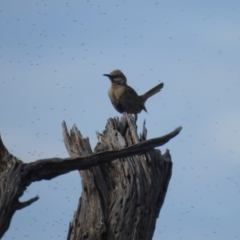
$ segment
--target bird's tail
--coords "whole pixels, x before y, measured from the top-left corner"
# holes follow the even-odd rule
[[[162,83],[159,84],[151,89],[145,93],[146,94],[141,95],[141,99],[142,98],[144,102],[150,97],[157,93],[163,88],[164,84]]]

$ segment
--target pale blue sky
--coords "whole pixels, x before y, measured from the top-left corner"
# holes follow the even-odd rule
[[[181,125],[183,129],[181,134],[160,149],[163,153],[166,148],[170,149],[173,161],[173,174],[165,201],[157,223],[154,239],[215,240],[238,239],[240,235],[239,223],[240,219],[240,105],[240,2],[232,0],[226,1],[115,1],[36,1],[10,0],[0,2],[0,66],[1,70],[0,91],[0,131],[3,141],[12,154],[27,162],[54,156],[68,157],[62,139],[61,122],[65,120],[69,128],[75,123],[84,136],[89,136],[93,149],[97,141],[95,131],[102,132],[109,117],[120,116],[113,108],[106,93],[111,82],[101,75],[117,68],[122,70],[128,78],[128,83],[139,93],[143,93],[160,82],[164,82],[164,90],[146,102],[148,113],[143,112],[138,116],[139,131],[145,118],[149,138],[160,136]],[[40,195],[39,201],[15,214],[10,228],[3,239],[65,239],[70,221],[76,208],[81,190],[79,174],[74,172],[55,179],[32,184],[22,199]]]

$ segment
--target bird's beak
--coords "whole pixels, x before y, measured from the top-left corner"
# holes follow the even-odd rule
[[[103,76],[111,77],[110,76],[110,74],[103,74]]]

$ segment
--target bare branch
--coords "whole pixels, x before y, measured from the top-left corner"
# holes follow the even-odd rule
[[[144,153],[149,150],[163,145],[181,132],[182,127],[178,127],[173,131],[161,137],[151,139],[144,142],[139,143],[133,146],[127,147],[120,150],[106,151],[90,155],[85,157],[67,158],[63,159],[61,158],[57,158],[41,159],[34,162],[23,165],[23,170],[22,177],[27,185],[31,183],[31,182],[43,180],[43,179],[48,180],[74,170],[83,170],[105,163],[118,159],[140,154]]]
[[[28,200],[29,201],[21,202],[19,201],[16,207],[16,209],[20,210],[21,209],[26,207],[30,205],[34,202],[38,200],[39,198],[39,196],[37,196],[35,197]]]

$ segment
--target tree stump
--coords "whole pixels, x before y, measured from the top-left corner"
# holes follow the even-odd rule
[[[67,240],[73,240],[87,239],[92,240],[148,240],[152,239],[157,219],[164,200],[171,175],[172,165],[171,157],[168,150],[162,155],[159,149],[153,149],[143,154],[125,158],[105,164],[102,164],[80,172],[82,180],[82,194],[80,198],[78,208],[70,225]],[[147,131],[144,123],[142,135],[137,136],[137,127],[131,116],[124,114],[120,120],[117,118],[109,119],[103,134],[97,133],[98,141],[97,145],[94,150],[95,153],[110,150],[119,150],[137,144],[146,140]],[[69,135],[66,126],[64,129],[64,141],[70,157],[87,156],[93,153],[90,146],[88,138],[84,138],[75,126],[71,130]]]
[[[147,129],[143,126],[143,133],[138,136],[136,131],[137,127],[131,116],[124,114],[121,119],[109,119],[104,134],[97,133],[98,143],[93,154],[87,137],[83,138],[75,125],[69,135],[64,121],[63,128],[64,141],[71,158],[56,158],[40,159],[29,163],[25,163],[10,154],[0,138],[0,239],[10,226],[11,219],[16,211],[26,207],[38,200],[38,195],[24,202],[19,201],[27,187],[35,181],[50,180],[56,177],[74,170],[79,170],[82,178],[82,186],[83,190],[75,216],[70,226],[67,238],[72,240],[87,239],[92,240],[102,239],[106,240],[121,239],[151,239],[154,231],[156,221],[166,193],[171,174],[172,163],[169,151],[162,155],[159,150],[153,150],[156,146],[161,146],[180,133],[181,127],[161,137],[146,140]]]

